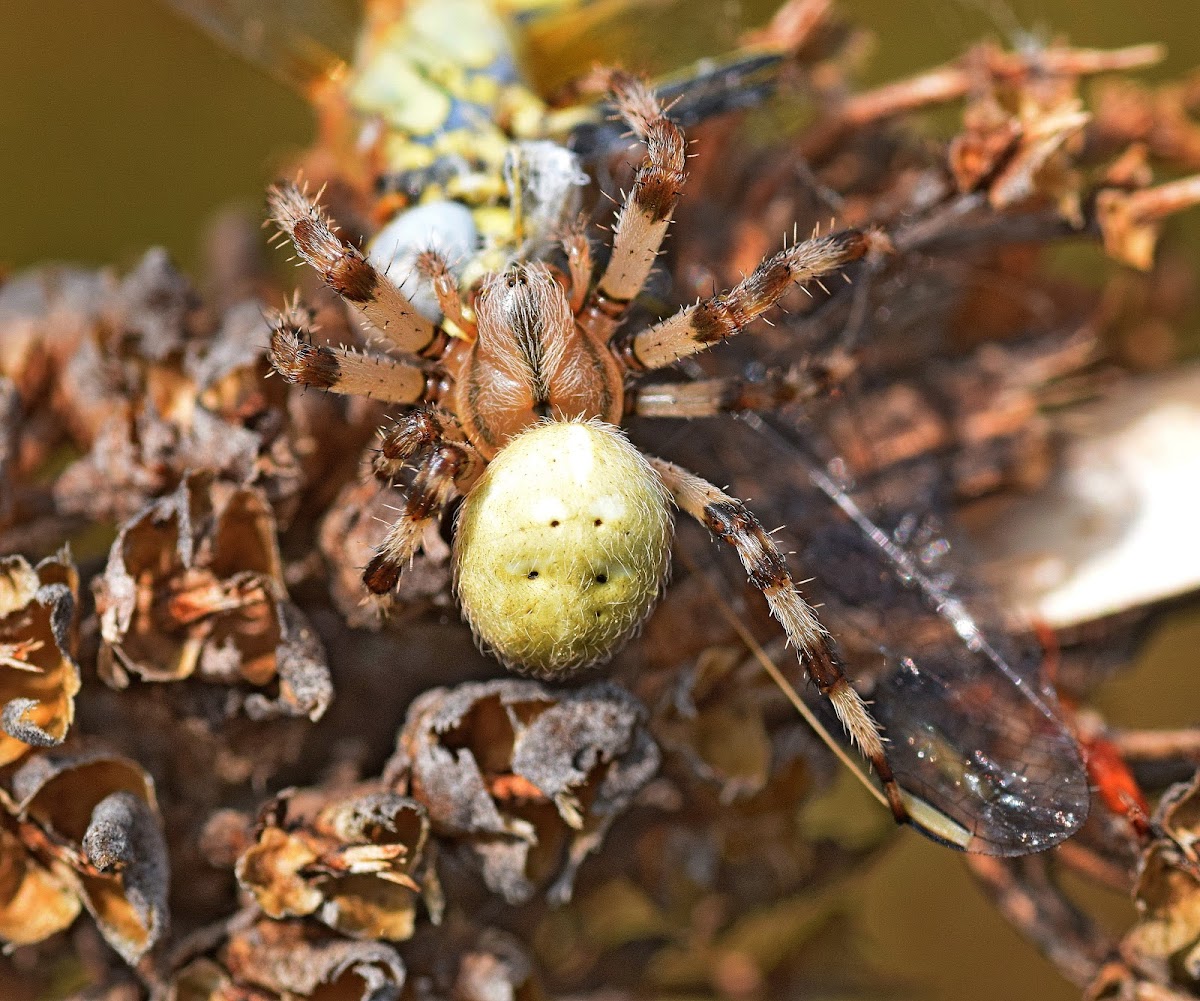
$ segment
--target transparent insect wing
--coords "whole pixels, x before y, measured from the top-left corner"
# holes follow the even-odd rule
[[[163,0],[168,6],[233,52],[303,93],[338,65],[352,57],[363,18],[363,0]]]
[[[1043,850],[1073,835],[1087,818],[1089,786],[1078,744],[1060,718],[1053,693],[1039,679],[1040,650],[1015,643],[983,595],[974,593],[964,574],[953,579],[928,564],[931,551],[951,563],[944,537],[906,537],[879,524],[833,481],[796,436],[750,418],[760,433],[742,430],[717,455],[737,488],[750,495],[764,519],[786,526],[775,535],[800,574],[813,579],[805,585],[839,647],[847,673],[864,694],[887,739],[886,755],[913,813],[913,825],[931,838],[967,851],[1010,857]],[[840,740],[842,731],[832,714],[810,689],[802,694]]]

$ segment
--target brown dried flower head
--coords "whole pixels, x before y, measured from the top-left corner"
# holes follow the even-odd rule
[[[422,805],[376,784],[331,792],[318,789],[283,793],[267,809],[255,844],[242,854],[235,867],[240,885],[253,894],[263,912],[274,918],[312,916],[339,932],[355,937],[401,941],[412,936],[417,904],[425,878],[425,849],[430,825]]]
[[[70,923],[73,914],[63,891],[68,891],[89,910],[106,941],[132,966],[167,932],[168,860],[151,780],[134,762],[99,751],[71,751],[46,752],[29,758],[13,775],[12,833],[3,839],[9,847],[22,846],[29,855],[13,872],[24,870],[25,883],[40,895],[39,903],[52,909],[36,913],[46,933]],[[16,922],[21,916],[19,895],[10,899],[9,923]],[[40,865],[60,885],[57,891],[41,874]]]
[[[320,719],[333,694],[322,646],[306,619],[285,595],[273,514],[264,496],[254,488],[216,489],[209,474],[190,474],[172,495],[156,502],[123,526],[113,545],[105,573],[93,583],[101,626],[100,674],[111,686],[125,687],[131,673],[149,681],[177,681],[194,675],[213,682],[244,685],[254,689],[242,700],[246,712],[254,719],[284,715]]]
[[[78,575],[66,548],[57,555],[46,559],[33,568],[20,555],[0,560],[0,706],[0,766],[18,759],[32,747],[46,747],[61,744],[74,717],[74,698],[80,687],[79,671],[75,660]]]
[[[360,942],[342,938],[313,924],[298,920],[274,921],[249,915],[235,917],[229,937],[213,958],[201,958],[190,963],[176,975],[167,994],[168,1001],[293,1001],[312,998],[322,1001],[370,1001],[398,997],[405,981],[405,968],[400,956],[393,947],[379,942]]]
[[[208,469],[229,482],[259,484],[283,516],[293,514],[307,480],[318,473],[329,452],[315,457],[311,432],[298,429],[290,407],[295,395],[282,382],[265,380],[268,331],[261,302],[240,300],[219,313],[203,304],[192,286],[161,250],[151,250],[136,269],[119,282],[92,282],[90,301],[78,295],[59,305],[54,315],[74,317],[72,328],[82,330],[60,362],[53,402],[55,416],[86,455],[68,467],[53,483],[58,511],[95,518],[128,518],[150,501],[174,489],[189,469]],[[328,412],[317,438],[340,428]],[[304,406],[295,408],[303,423]]]
[[[460,840],[481,864],[486,885],[511,903],[524,902],[545,886],[552,902],[568,901],[576,872],[588,854],[598,848],[610,824],[658,769],[659,753],[646,728],[646,710],[622,688],[606,682],[563,693],[535,682],[510,679],[428,691],[413,703],[384,778],[411,783],[411,794],[426,806],[436,835]]]
[[[1139,921],[1124,939],[1122,949],[1141,975],[1163,987],[1172,986],[1193,993],[1200,987],[1200,875],[1195,852],[1200,840],[1200,778],[1199,774],[1188,783],[1177,785],[1167,791],[1156,812],[1154,827],[1162,833],[1149,844],[1139,862],[1135,898],[1140,914]]]

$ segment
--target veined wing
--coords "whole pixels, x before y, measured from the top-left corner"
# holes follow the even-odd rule
[[[898,781],[911,800],[914,826],[932,838],[967,851],[1012,857],[1049,848],[1075,833],[1086,819],[1089,802],[1088,779],[1077,743],[1060,718],[1053,692],[1039,680],[1037,648],[1024,649],[985,600],[966,593],[970,585],[961,575],[953,584],[939,575],[928,554],[946,549],[933,538],[912,538],[878,523],[835,481],[806,445],[802,430],[782,419],[769,423],[751,415],[745,420],[755,431],[739,430],[734,443],[720,447],[719,460],[762,518],[785,526],[777,536],[798,572],[813,579],[804,587],[839,646],[848,675],[860,687],[887,739],[887,756]],[[832,734],[842,735],[835,717],[810,687],[810,704]]]
[[[163,0],[166,4],[186,20],[196,25],[225,47],[305,94],[332,70],[352,57],[363,18],[362,0]]]

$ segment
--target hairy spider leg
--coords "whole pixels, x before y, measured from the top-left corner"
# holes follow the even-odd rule
[[[713,536],[734,547],[752,585],[763,593],[772,614],[782,625],[802,665],[823,696],[827,698],[851,740],[868,759],[880,779],[893,814],[899,822],[907,822],[908,812],[886,757],[880,730],[862,698],[847,680],[829,636],[814,611],[801,594],[788,569],[783,554],[743,502],[727,494],[700,477],[673,463],[652,457],[648,459],[681,510],[706,527]]]
[[[380,431],[380,443],[373,466],[377,479],[392,480],[412,460],[429,453],[444,440],[461,443],[464,437],[453,415],[434,406],[424,406],[407,412],[395,419],[391,426]]]
[[[797,365],[784,369],[770,369],[760,378],[754,380],[732,376],[681,382],[647,383],[633,388],[627,397],[627,412],[640,416],[664,418],[695,418],[747,411],[772,411],[797,402],[815,398],[829,391],[830,381],[824,371],[804,365]]]
[[[635,136],[647,145],[647,157],[638,169],[632,186],[617,214],[610,257],[591,298],[593,334],[606,340],[630,302],[642,288],[654,264],[671,219],[683,184],[686,143],[682,131],[667,118],[657,98],[645,83],[628,74],[617,71],[610,75],[610,85],[614,102],[622,119],[630,126]]]
[[[622,339],[617,352],[633,371],[658,369],[734,336],[776,304],[792,285],[814,280],[864,256],[880,238],[862,230],[850,229],[838,233],[798,243],[761,262],[753,272],[731,290],[703,300],[654,325]]]
[[[430,373],[420,366],[385,357],[370,356],[349,348],[311,344],[311,317],[307,310],[294,303],[270,318],[271,331],[269,347],[269,358],[275,370],[289,383],[329,390],[344,395],[359,395],[395,404],[414,404],[426,399],[433,390],[433,380]]]
[[[375,595],[385,595],[397,585],[401,572],[413,559],[428,528],[437,523],[455,496],[464,495],[483,470],[484,462],[478,452],[466,441],[450,441],[438,418],[448,419],[449,415],[425,411],[401,419],[384,440],[384,450],[417,456],[415,477],[407,493],[404,508],[381,542],[363,574],[364,585]],[[410,437],[406,444],[402,441],[406,434]]]
[[[396,285],[370,263],[359,248],[335,232],[324,211],[293,183],[271,186],[268,192],[268,206],[271,219],[283,235],[290,238],[301,258],[314,268],[326,284],[347,302],[356,307],[393,349],[409,355],[437,359],[445,353],[448,339],[439,327],[416,311],[412,303]]]
[[[863,256],[883,238],[855,229],[795,244],[766,260],[732,290],[710,297],[637,334],[611,337],[631,301],[643,287],[665,238],[683,183],[686,144],[682,131],[668,118],[648,85],[623,72],[612,72],[609,81],[617,111],[647,148],[647,157],[638,170],[631,189],[617,215],[611,257],[589,300],[580,312],[580,323],[594,339],[613,340],[613,348],[629,370],[640,371],[661,368],[731,337],[776,304],[791,286],[821,277]]]

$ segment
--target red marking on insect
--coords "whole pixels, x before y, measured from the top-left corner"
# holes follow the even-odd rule
[[[1059,698],[1065,712],[1066,720],[1071,727],[1081,749],[1092,790],[1111,813],[1125,817],[1140,839],[1148,839],[1151,833],[1149,803],[1115,743],[1103,735],[1099,729],[1088,726],[1079,718],[1077,702],[1060,693]],[[1057,635],[1049,623],[1036,619],[1031,626],[1043,650],[1043,673],[1052,684],[1056,681],[1061,662],[1061,652]]]

